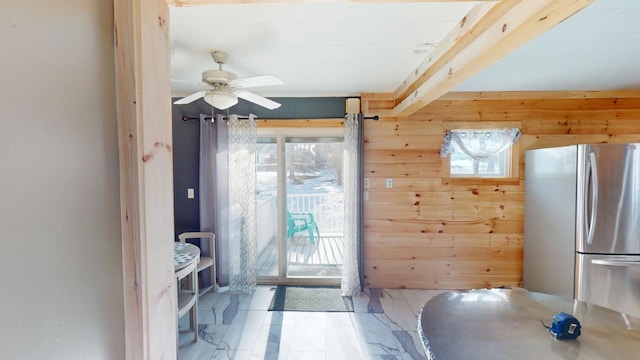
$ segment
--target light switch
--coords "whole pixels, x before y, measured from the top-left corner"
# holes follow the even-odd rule
[[[364,188],[369,188],[369,178],[364,178],[363,185]]]
[[[364,191],[363,194],[363,200],[366,201],[367,201],[369,197],[368,196],[368,191]]]
[[[388,188],[392,188],[393,186],[393,182],[391,178],[387,178],[386,181],[386,187]]]
[[[194,190],[193,188],[188,188],[187,191],[187,195],[188,199],[194,199],[195,195]]]

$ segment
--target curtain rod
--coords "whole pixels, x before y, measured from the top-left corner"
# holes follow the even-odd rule
[[[361,112],[360,115],[363,120],[372,120],[377,121],[379,120],[379,116],[378,115],[370,116],[363,116]],[[348,115],[345,115],[345,119],[347,116]]]
[[[199,120],[202,118],[198,117],[193,117],[183,116],[182,119],[184,121],[195,120]],[[374,115],[374,116],[367,117],[363,117],[364,120],[372,120],[376,121],[380,120],[378,115]],[[236,115],[241,119],[249,119],[249,116],[240,115]],[[213,116],[206,116],[205,115],[204,120],[211,120]],[[223,115],[223,118],[225,119],[228,117],[225,115]],[[313,119],[305,119],[308,120],[315,120]],[[268,119],[261,119],[264,120],[270,120]],[[295,119],[290,119],[293,120],[297,120]],[[318,119],[321,120],[325,120],[323,119]],[[281,120],[283,119],[279,119],[277,120]]]
[[[183,116],[182,119],[184,121],[195,120],[199,120],[202,118],[200,117],[193,117]],[[249,119],[249,116],[241,115],[237,115],[238,118],[243,119]],[[211,120],[214,118],[211,116],[204,116],[203,119],[206,120]],[[223,118],[223,120],[225,120],[229,117],[226,115],[221,115]]]

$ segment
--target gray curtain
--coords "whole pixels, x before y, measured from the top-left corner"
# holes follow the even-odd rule
[[[201,115],[200,128],[200,174],[199,178],[200,222],[200,231],[214,232],[216,245],[216,273],[218,277],[218,285],[224,287],[229,285],[229,257],[225,254],[229,253],[228,239],[229,227],[229,211],[228,140],[227,127],[221,115],[216,116],[215,121],[205,120],[205,115]],[[208,272],[202,272],[204,286],[210,284]],[[208,245],[201,250],[205,253],[209,252]]]
[[[362,238],[363,234],[362,197],[363,162],[362,157],[362,114],[348,114],[345,118],[344,147],[344,168],[343,177],[345,213],[344,232],[344,257],[342,271],[341,287],[343,296],[357,296],[363,289],[363,249]]]
[[[359,122],[358,131],[358,172],[359,172],[357,189],[358,203],[358,264],[360,280],[360,290],[364,292],[364,284],[365,286],[364,276],[365,272],[364,267],[364,212],[364,174],[365,176],[364,167],[364,124],[363,113],[358,113],[358,124]]]

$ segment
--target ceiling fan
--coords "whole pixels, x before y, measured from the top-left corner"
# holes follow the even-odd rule
[[[178,100],[173,104],[187,104],[204,97],[204,101],[218,109],[223,110],[237,104],[239,98],[249,101],[271,110],[278,108],[281,104],[251,92],[244,90],[245,88],[261,86],[281,85],[285,84],[281,80],[272,75],[266,75],[241,78],[237,78],[235,74],[222,69],[222,65],[228,60],[228,54],[222,51],[214,51],[210,54],[219,66],[218,70],[207,70],[202,73],[202,82],[207,84],[212,88],[207,91],[199,91]]]

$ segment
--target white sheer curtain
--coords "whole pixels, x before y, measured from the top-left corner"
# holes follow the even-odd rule
[[[218,126],[221,121],[216,122],[211,120],[206,120],[211,116],[202,114],[200,116],[200,145],[199,168],[199,197],[200,219],[200,231],[208,232],[212,232],[217,235],[216,244],[217,251],[215,263],[219,282],[222,286],[228,284],[228,275],[226,258],[219,255],[228,249],[224,240],[223,231],[218,225],[217,217],[222,217],[224,207],[216,195],[216,188],[223,185],[216,181],[218,157],[218,136],[221,135]],[[201,271],[203,286],[214,285],[217,279],[210,279],[210,275],[208,271]],[[210,254],[209,244],[205,241],[200,244],[201,250],[204,254]]]
[[[239,119],[237,115],[230,115],[228,119],[229,165],[229,237],[228,241],[229,247],[229,271],[230,291],[237,293],[250,293],[255,289],[256,283],[257,242],[256,233],[256,177],[257,127],[254,115],[250,115],[248,119]]]
[[[344,256],[342,268],[342,273],[341,288],[343,296],[354,296],[359,294],[361,289],[358,258],[359,260],[359,247],[360,227],[361,217],[359,196],[360,190],[360,177],[359,144],[361,121],[358,114],[347,114],[345,121],[344,142],[344,166],[343,181],[345,214],[344,225]]]
[[[463,130],[449,130],[445,136],[441,150],[441,157],[445,157],[450,154],[454,153],[453,141],[466,155],[475,160],[484,160],[490,158],[512,146],[518,140],[521,135],[520,129],[515,128],[513,129],[506,128],[502,129],[474,130],[467,129]]]

